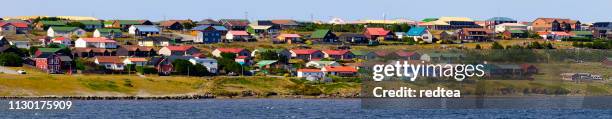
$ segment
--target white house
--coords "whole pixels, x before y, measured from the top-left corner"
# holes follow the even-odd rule
[[[183,45],[181,46],[168,46],[161,48],[158,52],[158,54],[166,56],[190,56],[196,53],[200,53],[199,49],[196,48],[192,46],[187,45]]]
[[[75,41],[75,47],[80,48],[94,47],[95,48],[117,48],[117,42],[104,37],[99,37],[95,38],[80,38]]]
[[[495,32],[498,33],[505,32],[503,31],[510,30],[528,30],[527,25],[522,24],[518,23],[505,23],[497,25],[495,27]]]
[[[133,64],[135,66],[145,66],[147,64],[148,60],[146,58],[136,57],[129,57],[131,58],[126,58],[123,60],[123,64],[130,65],[128,64]]]
[[[64,37],[57,37],[53,39],[52,38],[52,43],[62,44],[66,46],[70,46],[72,45],[71,41],[72,43],[72,40],[68,38]]]
[[[251,37],[248,32],[244,31],[238,31],[233,30],[229,31],[226,35],[226,39],[231,40],[247,40],[251,38]]]
[[[129,27],[128,32],[130,34],[138,36],[147,36],[160,34],[160,28],[154,25],[133,25]]]
[[[124,68],[124,64],[122,58],[121,58],[117,56],[96,56],[94,62],[96,64],[100,66],[104,66],[106,69],[113,70],[123,70]]]
[[[192,58],[188,60],[190,61],[190,62],[195,65],[196,63],[205,66],[210,73],[215,73],[215,75],[218,71],[218,64],[216,59],[208,58]]]
[[[319,69],[298,69],[297,72],[297,77],[305,77],[311,79],[318,79],[323,78],[325,77],[325,73]],[[311,78],[308,77],[313,77]]]
[[[416,41],[419,42],[417,41],[421,40],[428,43],[432,43],[433,41],[433,36],[430,32],[426,27],[413,27],[415,28],[411,28],[406,34],[406,36],[411,37]]]
[[[47,36],[52,37],[60,36],[67,37],[72,37],[73,35],[80,36],[84,36],[86,32],[86,31],[80,28],[76,27],[50,27],[47,31]]]
[[[340,66],[340,64],[338,62],[334,61],[310,61],[306,63],[305,66],[307,67],[311,67],[322,68],[326,66]]]

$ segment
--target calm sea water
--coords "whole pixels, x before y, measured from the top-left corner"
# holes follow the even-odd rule
[[[224,99],[204,99],[202,100],[73,100],[74,107],[69,110],[38,111],[16,110],[8,110],[8,100],[0,100],[1,109],[0,110],[0,118],[612,118],[612,110],[592,109],[400,109],[396,108],[384,109],[364,109],[360,99]]]

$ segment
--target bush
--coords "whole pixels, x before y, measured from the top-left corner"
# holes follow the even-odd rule
[[[5,66],[13,66],[17,67],[22,66],[23,60],[21,57],[14,53],[10,52],[6,53],[1,53],[0,56],[0,65]]]
[[[153,74],[157,73],[157,70],[154,68],[150,67],[136,66],[136,71],[141,74]]]

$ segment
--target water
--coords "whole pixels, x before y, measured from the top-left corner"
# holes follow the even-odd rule
[[[0,100],[1,109],[0,110],[0,118],[560,118],[612,118],[612,110],[590,109],[399,109],[395,108],[383,109],[362,109],[360,99],[204,99],[202,100],[73,100],[74,107],[70,110],[36,111],[12,110],[8,110],[8,100]]]

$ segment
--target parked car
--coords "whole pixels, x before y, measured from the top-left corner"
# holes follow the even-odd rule
[[[26,71],[24,70],[18,70],[18,72],[17,70],[18,74],[26,74]]]

